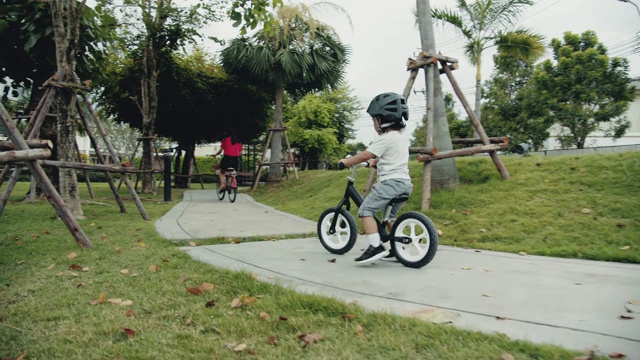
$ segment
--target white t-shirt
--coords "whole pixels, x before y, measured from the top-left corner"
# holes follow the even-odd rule
[[[410,180],[408,167],[410,139],[402,132],[398,131],[389,131],[376,138],[366,150],[377,156],[380,160],[377,164],[378,182],[397,178]]]

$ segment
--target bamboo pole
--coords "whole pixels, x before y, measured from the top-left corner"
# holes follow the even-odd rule
[[[423,162],[427,163],[432,161],[437,160],[454,157],[463,156],[468,156],[473,155],[479,153],[487,153],[494,152],[498,150],[506,149],[509,145],[505,143],[495,144],[484,145],[480,146],[441,152],[434,155],[418,155],[417,159],[419,162]]]
[[[471,108],[451,71],[443,60],[440,60],[441,65],[442,64],[446,74],[449,79],[456,94],[461,102],[471,121],[476,131],[479,135],[484,145],[489,145],[490,141],[480,122]],[[498,171],[503,179],[507,179],[510,177],[506,168],[495,151],[490,151],[489,153]]]
[[[96,138],[93,133],[90,129],[89,122],[82,106],[81,107],[81,102],[77,102],[77,109],[81,119],[96,155],[98,161],[103,164],[105,163],[105,159],[101,152]],[[112,174],[105,170],[105,175],[110,188],[119,207],[121,213],[127,213],[124,203],[121,198],[118,189],[116,189],[114,180]]]
[[[101,123],[98,115],[90,101],[87,95],[83,93],[82,96],[84,105],[86,106],[92,116],[95,125],[98,132],[102,137],[109,151],[114,162],[118,164],[120,163],[118,156]],[[145,220],[149,221],[151,220],[145,210],[137,193],[133,187],[127,175],[123,173],[123,177],[126,185],[141,215]]]
[[[468,145],[477,144],[481,144],[483,143],[481,138],[461,138],[459,139],[452,139],[452,144],[463,144]],[[488,138],[490,143],[509,143],[509,138],[507,137],[490,137]]]

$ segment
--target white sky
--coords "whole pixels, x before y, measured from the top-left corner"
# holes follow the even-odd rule
[[[413,12],[416,7],[416,0],[336,0],[332,2],[344,8],[351,18],[352,30],[344,15],[334,11],[328,11],[318,17],[337,30],[341,40],[351,48],[350,62],[346,71],[346,79],[365,110],[373,96],[389,91],[401,93],[406,85],[409,74],[406,70],[406,62],[409,57],[415,58],[420,49],[420,39]],[[587,30],[595,31],[599,40],[607,46],[610,56],[623,56],[630,61],[630,77],[640,77],[640,53],[632,54],[634,46],[640,45],[635,35],[640,33],[640,13],[633,4],[614,0],[538,0],[520,16],[517,25],[529,28],[545,37],[547,44],[553,38],[562,38],[564,32],[582,33]],[[453,74],[470,104],[474,103],[475,68],[463,56],[464,39],[450,26],[435,25],[436,51],[460,61],[460,67]],[[411,133],[425,113],[425,96],[420,93],[412,93],[409,98],[410,118],[408,129]],[[355,124],[357,135],[355,140],[367,144],[376,136],[369,117],[364,110]],[[206,32],[224,39],[232,39],[238,31],[228,23],[221,23],[213,26]],[[489,79],[493,70],[493,49],[488,49],[483,56],[482,81]],[[431,0],[431,7],[455,6],[454,0]],[[414,90],[424,90],[424,75],[422,71],[414,84]],[[445,92],[454,93],[444,74],[442,79]],[[211,45],[208,50],[213,51],[220,50]],[[460,106],[460,116],[466,116]],[[640,0],[631,0],[638,4]],[[552,55],[548,50],[547,57]]]

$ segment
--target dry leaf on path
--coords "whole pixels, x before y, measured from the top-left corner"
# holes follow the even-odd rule
[[[609,353],[607,356],[612,359],[621,359],[626,357],[626,354],[625,354],[618,352],[611,352],[613,353]]]

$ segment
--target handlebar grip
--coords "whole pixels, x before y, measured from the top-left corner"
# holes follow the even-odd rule
[[[346,168],[345,164],[341,161],[338,164],[338,170],[342,170]]]

